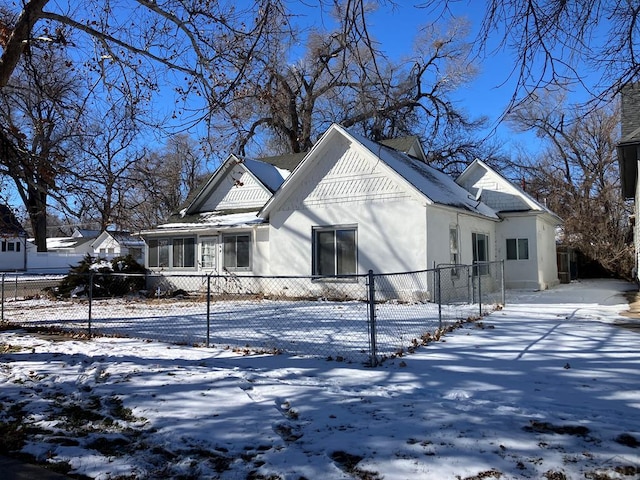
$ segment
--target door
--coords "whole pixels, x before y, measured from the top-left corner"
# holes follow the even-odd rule
[[[218,273],[218,236],[211,236],[209,237],[201,237],[201,257],[200,261],[201,269],[209,273]]]

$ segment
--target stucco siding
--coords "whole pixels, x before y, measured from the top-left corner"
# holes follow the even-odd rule
[[[497,238],[496,242],[497,250],[497,255],[499,259],[504,259],[505,277],[505,284],[506,288],[536,289],[540,288],[539,281],[540,274],[539,255],[537,252],[540,247],[535,218],[531,216],[506,216],[497,228]],[[528,259],[507,259],[507,248],[506,244],[508,239],[513,239],[517,240],[526,239],[528,243]]]
[[[538,244],[537,248],[539,271],[539,289],[547,289],[553,287],[559,284],[558,272],[556,254],[555,225],[548,223],[541,216],[537,221]]]
[[[327,208],[318,207],[295,211],[281,211],[273,213],[270,220],[271,228],[269,237],[271,273],[275,275],[311,275],[313,258],[312,243],[313,227],[340,226],[357,227],[357,273],[365,273],[370,269],[377,273],[389,273],[423,269],[427,268],[425,247],[426,239],[425,211],[424,206],[413,200],[408,202],[375,202],[363,204],[347,202]]]

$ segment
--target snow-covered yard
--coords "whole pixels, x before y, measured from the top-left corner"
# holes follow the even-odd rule
[[[617,280],[577,282],[544,292],[509,292],[506,308],[456,330],[412,354],[388,360],[376,368],[324,359],[285,355],[245,355],[234,349],[184,347],[157,342],[118,338],[73,339],[8,331],[0,332],[0,440],[2,449],[31,453],[40,461],[68,466],[71,473],[95,478],[358,479],[509,479],[640,478],[640,332],[614,325],[640,323],[619,314],[628,307],[622,292],[632,287]]]

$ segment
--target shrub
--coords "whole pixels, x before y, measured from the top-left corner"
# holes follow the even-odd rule
[[[145,278],[142,274],[146,273],[145,268],[133,259],[131,255],[117,257],[110,261],[94,257],[88,254],[77,265],[71,268],[68,275],[63,278],[57,288],[56,294],[63,297],[77,297],[88,296],[91,279],[93,279],[93,286],[92,293],[93,297],[108,297],[121,296],[144,289],[146,282]],[[132,276],[120,274],[132,274]]]

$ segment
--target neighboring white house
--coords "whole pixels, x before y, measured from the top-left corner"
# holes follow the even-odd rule
[[[142,233],[148,245],[147,268],[177,272],[245,272],[257,275],[299,275],[321,277],[365,273],[370,269],[377,273],[386,273],[423,270],[445,264],[461,264],[505,259],[506,287],[545,289],[558,283],[554,226],[561,223],[559,218],[481,161],[473,162],[457,181],[427,165],[419,142],[412,138],[375,143],[334,123],[305,156],[269,158],[263,162],[230,156],[208,180],[167,223]],[[290,162],[291,174],[270,163],[282,166],[286,160]]]
[[[125,231],[115,231],[105,230],[96,237],[91,244],[93,256],[105,259],[111,259],[115,257],[130,255],[140,264],[144,264],[144,250],[145,244],[142,238]]]
[[[115,257],[130,254],[140,263],[144,263],[144,240],[128,232],[116,231],[105,231],[81,229],[76,228],[70,237],[55,237],[47,238],[47,252],[37,252],[34,244],[30,242],[27,245],[27,269],[30,271],[66,273],[70,267],[76,265],[88,255],[109,260]]]
[[[5,205],[0,205],[0,271],[6,271],[25,270],[26,266],[26,240],[27,236],[26,232],[9,207]]]

